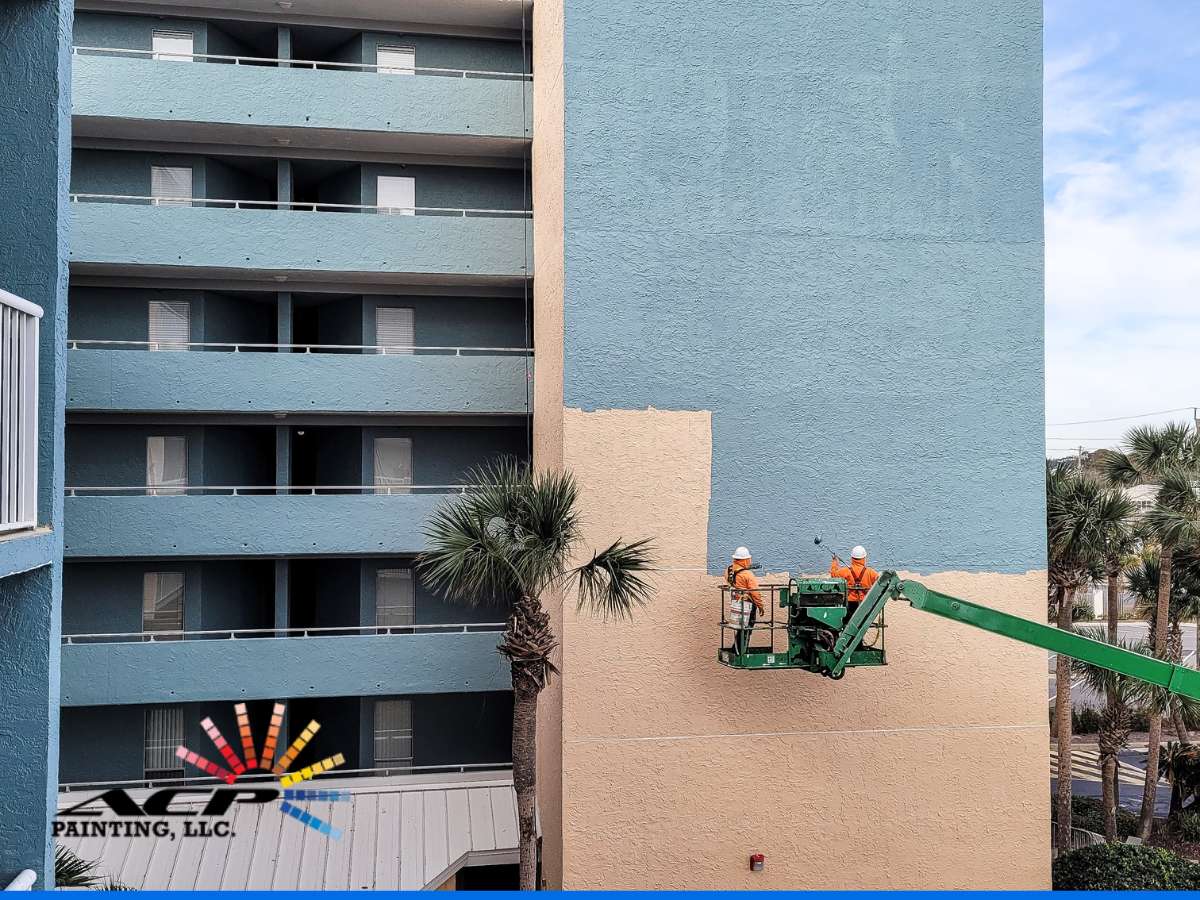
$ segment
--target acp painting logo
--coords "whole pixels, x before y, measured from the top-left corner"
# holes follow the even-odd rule
[[[200,723],[226,765],[218,764],[181,744],[174,753],[183,762],[232,786],[242,777],[256,771],[272,773],[280,787],[262,787],[260,781],[250,782],[244,788],[194,787],[166,787],[153,792],[139,803],[123,789],[107,790],[58,813],[54,826],[55,837],[135,836],[176,837],[234,837],[228,815],[236,803],[264,804],[279,801],[279,812],[331,838],[339,839],[343,832],[302,808],[305,801],[348,801],[350,792],[321,790],[293,787],[345,764],[344,756],[339,753],[295,770],[291,767],[321,727],[312,719],[281,756],[276,755],[286,704],[275,702],[261,752],[257,752],[245,702],[234,705],[242,752],[240,757],[209,717]],[[194,807],[203,795],[208,798],[200,810],[173,808],[173,802],[189,796]],[[116,817],[98,821],[106,806]]]

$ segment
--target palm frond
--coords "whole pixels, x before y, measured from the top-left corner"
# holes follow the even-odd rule
[[[651,594],[651,586],[641,575],[654,570],[654,550],[650,540],[645,539],[629,543],[618,540],[604,550],[594,554],[591,560],[573,571],[578,583],[578,609],[588,608],[606,618],[626,619],[630,617],[634,608],[647,604]]]
[[[77,887],[92,888],[101,883],[101,877],[98,873],[98,862],[83,859],[68,847],[59,844],[55,849],[55,886],[60,887]]]

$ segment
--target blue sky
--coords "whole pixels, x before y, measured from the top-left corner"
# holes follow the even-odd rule
[[[1051,453],[1079,444],[1089,447],[1113,445],[1130,425],[1190,416],[1190,411],[1148,418],[1070,426],[1056,424],[1200,405],[1200,2],[1195,0],[1045,0],[1045,137],[1047,437]]]

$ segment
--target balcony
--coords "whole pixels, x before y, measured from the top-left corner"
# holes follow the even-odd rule
[[[530,76],[521,73],[420,67],[403,77],[379,74],[377,65],[311,60],[189,54],[190,65],[155,59],[153,51],[98,47],[73,48],[73,111],[76,136],[144,139],[150,126],[155,139],[268,147],[283,144],[311,149],[511,157],[522,154],[531,134],[532,97]]]
[[[496,650],[503,624],[408,626],[404,628],[357,628],[131,634],[70,635],[62,639],[62,705],[84,706],[312,697],[412,695],[510,690],[508,667]]]
[[[522,210],[417,207],[404,209],[367,205],[223,199],[164,200],[147,196],[72,193],[71,269],[77,273],[244,278],[274,283],[336,281],[343,283],[521,284],[533,255],[530,213]]]
[[[531,351],[521,348],[451,347],[408,347],[191,343],[170,349],[202,352],[160,352],[152,342],[114,341],[70,341],[68,359],[67,409],[74,411],[272,412],[389,413],[502,415],[528,413],[527,378]]]
[[[33,529],[37,523],[38,426],[39,326],[43,312],[41,307],[0,289],[0,536]]]

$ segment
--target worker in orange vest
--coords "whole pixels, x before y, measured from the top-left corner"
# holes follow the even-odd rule
[[[830,570],[830,577],[846,579],[848,591],[848,609],[847,622],[858,608],[858,604],[864,599],[867,593],[879,577],[878,572],[867,565],[867,552],[861,544],[851,550],[851,563],[849,567],[844,566],[835,554],[832,560]]]
[[[731,565],[727,568],[726,579],[731,588],[731,605],[730,620],[736,629],[732,651],[739,654],[746,652],[757,615],[766,613],[763,603],[757,579],[751,570],[752,560],[750,551],[742,545],[733,552]]]

